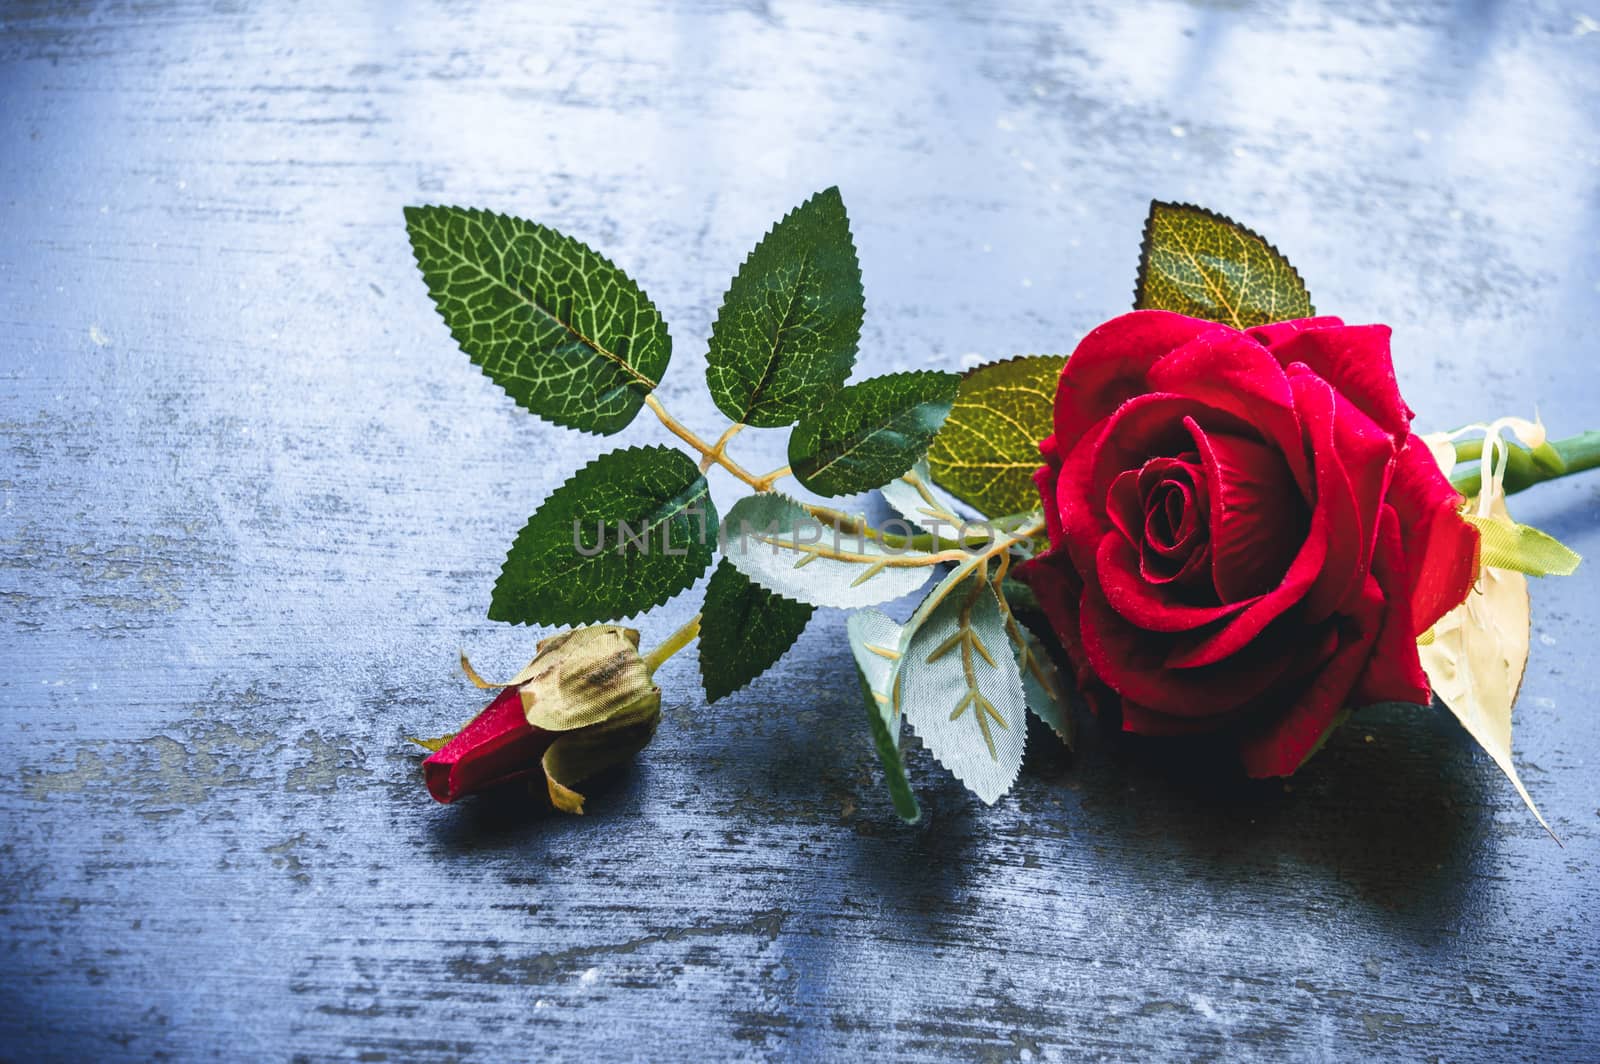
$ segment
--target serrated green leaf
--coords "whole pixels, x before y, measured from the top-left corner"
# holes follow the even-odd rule
[[[1037,444],[1052,432],[1055,395],[1066,356],[1024,356],[977,367],[963,377],[950,413],[928,452],[929,469],[940,485],[990,518],[1035,509],[1041,504],[1031,477],[1043,463]]]
[[[842,199],[836,186],[815,195],[787,215],[754,247],[727,290],[710,337],[707,359],[707,383],[718,408],[736,422],[758,427],[781,427],[822,406],[843,385],[853,365],[865,308],[859,265]]]
[[[659,446],[626,448],[603,455],[585,466],[546,499],[515,539],[494,589],[489,616],[492,620],[541,625],[572,625],[619,619],[663,603],[692,584],[711,562],[718,523],[705,480],[693,461],[679,451]]]
[[[847,629],[867,712],[869,727],[895,810],[907,823],[916,823],[920,817],[920,809],[908,779],[899,747],[900,721],[893,708],[890,696],[896,665],[901,634],[901,627],[877,610],[862,610],[851,614],[847,622]]]
[[[1008,627],[1022,680],[1026,705],[1029,711],[1050,728],[1069,750],[1074,746],[1075,734],[1074,722],[1064,695],[1058,671],[1039,640],[1012,621]]]
[[[1223,216],[1193,205],[1153,202],[1145,225],[1134,309],[1164,309],[1245,329],[1272,322],[1312,316],[1314,311],[1306,285],[1286,258],[1261,236]]]
[[[545,226],[486,211],[443,206],[406,207],[405,213],[413,250],[433,300],[455,339],[474,363],[521,406],[560,425],[604,435],[625,428],[665,372],[671,355],[670,336],[654,304],[622,270],[582,243]]]
[[[1026,698],[1016,658],[1011,654],[1005,616],[981,565],[959,564],[920,605],[903,631],[893,696],[896,706],[935,757],[986,804],[993,804],[1012,786],[1020,769],[1026,738]]]
[[[1479,530],[1481,547],[1480,561],[1482,566],[1515,571],[1538,577],[1553,575],[1565,576],[1574,573],[1582,557],[1550,535],[1530,526],[1519,524],[1506,517],[1482,517],[1472,511],[1462,517]]]
[[[742,497],[731,509],[724,524],[722,549],[725,557],[750,580],[788,598],[818,606],[857,608],[878,604],[917,590],[934,570],[926,553],[907,549],[892,552],[873,541],[823,525],[794,500],[777,492]]]
[[[908,471],[924,454],[949,413],[961,378],[957,374],[917,371],[878,376],[844,388],[831,399],[825,408],[803,416],[789,437],[788,456],[792,471],[802,485],[822,496],[848,495],[873,489]]]
[[[794,601],[751,582],[724,557],[720,560],[707,587],[699,639],[700,669],[708,703],[742,688],[776,663],[801,635],[816,607]]]

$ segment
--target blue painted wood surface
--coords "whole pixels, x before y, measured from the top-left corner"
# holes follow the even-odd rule
[[[1291,785],[1240,786],[1087,724],[1075,758],[1039,737],[1016,792],[988,810],[913,750],[926,823],[903,828],[881,790],[837,613],[824,611],[781,667],[749,690],[708,708],[690,654],[671,661],[659,740],[574,820],[500,801],[441,808],[427,799],[408,735],[446,731],[482,702],[455,670],[458,646],[496,674],[525,662],[538,634],[484,621],[493,574],[520,523],[597,445],[521,413],[456,352],[416,277],[399,211],[425,200],[492,207],[554,224],[614,256],[658,301],[678,343],[662,398],[702,432],[721,427],[702,385],[703,343],[726,281],[769,222],[817,188],[839,183],[851,212],[869,295],[860,372],[957,367],[1022,351],[1060,351],[1130,302],[1140,225],[1151,197],[1199,201],[1262,230],[1298,264],[1323,312],[1393,324],[1400,381],[1427,429],[1537,409],[1557,436],[1600,425],[1600,8],[1563,2],[1123,3],[275,4],[5,4],[0,11],[0,745],[0,1056],[22,1060],[860,1059],[1594,1059],[1600,1056],[1600,685],[1593,667],[1600,569],[1535,584],[1533,656],[1517,717],[1517,765],[1566,846],[1547,839],[1488,761],[1442,711],[1358,716]],[[1517,500],[1520,517],[1600,555],[1600,477],[1542,487]],[[783,464],[783,434],[746,432],[735,447],[753,469]],[[640,622],[649,644],[694,613],[693,592]],[[643,417],[615,443],[671,442]]]

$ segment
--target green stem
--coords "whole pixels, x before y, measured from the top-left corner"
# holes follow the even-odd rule
[[[699,634],[703,615],[698,613],[692,619],[673,633],[663,642],[648,652],[643,660],[648,673],[652,675],[664,662],[695,639]]]
[[[996,533],[1007,536],[1017,528],[1039,520],[1038,510],[971,522],[964,542],[954,537],[938,536],[928,533],[917,533],[910,536],[885,532],[840,511],[817,505],[805,504],[805,509],[814,517],[833,524],[843,532],[861,535],[870,540],[893,548],[925,551],[964,550],[995,541]],[[952,527],[952,522],[940,522],[946,527]]]
[[[1534,485],[1576,473],[1600,467],[1600,431],[1591,430],[1576,436],[1544,444],[1533,452],[1514,446],[1509,448],[1504,485],[1507,494],[1516,493]],[[1481,472],[1478,467],[1451,477],[1453,485],[1467,497],[1476,496],[1481,488]],[[1482,440],[1466,440],[1456,444],[1457,461],[1482,459]]]

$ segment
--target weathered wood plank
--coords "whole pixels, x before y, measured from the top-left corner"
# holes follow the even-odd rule
[[[594,242],[641,281],[670,321],[678,349],[662,395],[692,425],[718,424],[701,382],[704,340],[727,278],[769,221],[819,187],[838,182],[851,209],[869,297],[861,364],[878,372],[1058,350],[1130,301],[1139,226],[1149,197],[1202,201],[1260,228],[1297,262],[1323,311],[1394,324],[1401,382],[1431,428],[1537,407],[1558,434],[1595,424],[1600,43],[1594,19],[1557,5],[1347,4],[647,5],[5,5],[0,17],[0,745],[14,773],[0,800],[0,1045],[20,1059],[778,1058],[1593,1058],[1600,1054],[1600,837],[1600,684],[1589,666],[1595,573],[1535,586],[1536,640],[1518,723],[1518,765],[1567,848],[1552,845],[1458,728],[1437,714],[1357,720],[1288,788],[1208,779],[1092,726],[1070,761],[1039,737],[1017,793],[987,811],[914,753],[926,824],[902,828],[880,791],[836,614],[823,613],[775,675],[711,708],[698,699],[693,661],[672,661],[660,739],[576,821],[501,802],[429,803],[404,735],[438,733],[477,708],[452,659],[463,644],[487,667],[520,665],[537,636],[483,620],[493,576],[514,530],[594,445],[518,411],[454,350],[414,273],[399,208],[423,200],[469,203],[530,215]],[[1541,487],[1519,512],[1587,554],[1600,554],[1600,481]],[[783,434],[746,432],[736,444],[752,466],[783,463]],[[691,593],[641,623],[657,639],[695,610]],[[617,444],[666,441],[642,419]]]

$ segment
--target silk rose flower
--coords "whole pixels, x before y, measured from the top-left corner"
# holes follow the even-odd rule
[[[1243,331],[1165,311],[1137,311],[1091,331],[1068,361],[1057,388],[1052,435],[1040,444],[1046,464],[1037,472],[1051,547],[1021,572],[1034,590],[1096,712],[1119,712],[1124,731],[1165,736],[1223,731],[1237,738],[1243,767],[1252,777],[1282,776],[1296,771],[1350,708],[1386,701],[1425,703],[1432,697],[1418,657],[1416,638],[1465,597],[1477,573],[1477,532],[1457,514],[1461,500],[1410,426],[1414,416],[1397,391],[1386,325],[1348,326],[1331,316],[1284,322]]]

